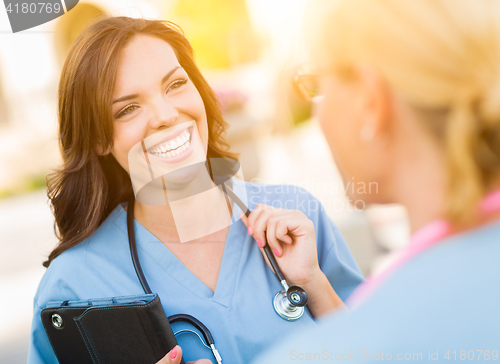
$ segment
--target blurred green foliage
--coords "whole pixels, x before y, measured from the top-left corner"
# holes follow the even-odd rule
[[[292,126],[299,126],[310,121],[312,114],[312,105],[309,103],[304,101],[302,97],[300,97],[296,89],[292,86],[288,86],[286,92],[287,98],[287,102],[291,118]]]
[[[180,26],[195,50],[196,61],[199,67],[203,69],[223,68],[234,64],[256,60],[260,53],[260,46],[258,37],[252,28],[246,5],[245,0],[184,0],[178,1],[172,12],[165,17]]]
[[[43,189],[46,187],[46,174],[44,173],[42,174],[38,174],[29,176],[19,183],[15,185],[8,187],[0,189],[0,199],[22,194],[36,190]]]

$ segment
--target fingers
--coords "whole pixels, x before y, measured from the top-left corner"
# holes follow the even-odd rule
[[[263,247],[265,243],[264,235],[263,232],[259,232],[256,228],[255,225],[256,221],[262,212],[268,208],[270,207],[262,204],[258,204],[250,214],[246,220],[247,220],[247,222],[248,234],[253,236],[259,246],[259,247]]]
[[[263,207],[256,211],[256,216],[249,216],[249,224],[253,229],[253,236],[257,243],[260,248],[264,247],[268,241],[267,241],[266,237],[266,233],[268,226],[268,220],[273,216],[273,212],[267,207]],[[275,248],[274,243],[270,248]],[[254,218],[253,224],[251,218]]]
[[[276,238],[285,243],[289,245],[293,242],[292,238],[289,234],[289,228],[287,222],[283,219],[276,222],[276,230],[275,232]]]
[[[272,249],[274,254],[280,258],[283,254],[283,250],[282,243],[289,245],[293,244],[293,239],[298,237],[301,235],[297,235],[297,228],[301,228],[310,229],[309,224],[310,220],[297,214],[291,214],[284,216],[278,216],[272,217],[268,220],[266,237],[268,242]]]
[[[281,244],[283,242],[289,245],[292,244],[292,238],[286,234],[289,232],[287,227],[286,222],[287,217],[279,216],[271,216],[267,221],[266,235],[267,242],[271,248],[275,256],[279,257],[283,255],[283,250]]]
[[[182,351],[181,346],[177,345],[159,361],[155,364],[180,364],[182,357]],[[213,364],[211,360],[207,359],[200,359],[193,362],[193,361],[188,362],[187,364]]]
[[[275,256],[280,257],[283,255],[283,251],[282,244],[292,244],[295,238],[309,233],[314,236],[314,228],[312,222],[304,214],[299,211],[274,208],[270,206],[259,203],[247,218],[242,212],[241,217],[244,224],[247,226],[249,235],[252,235],[261,249],[268,243]]]
[[[159,361],[155,364],[180,364],[182,357],[182,351],[181,346],[177,345]],[[198,364],[198,362],[195,363]]]
[[[268,243],[276,256],[282,256],[282,251],[279,240],[290,245],[292,243],[292,239],[287,234],[286,227],[282,225],[279,226],[280,230],[276,231],[279,221],[287,216],[291,216],[295,214],[295,211],[291,210],[278,209],[264,204],[258,204],[245,221],[248,228],[249,234],[253,236],[260,248],[262,248]]]
[[[245,225],[246,226],[248,227],[248,219],[244,212],[241,212],[240,214],[240,218]]]

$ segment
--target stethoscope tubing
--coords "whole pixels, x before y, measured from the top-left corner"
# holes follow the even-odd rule
[[[146,294],[152,294],[151,289],[146,279],[139,261],[137,253],[134,224],[134,209],[135,199],[133,195],[127,207],[127,229],[129,240],[129,244],[133,265],[143,289]],[[222,364],[222,359],[215,346],[214,340],[208,328],[200,321],[191,315],[185,314],[178,314],[167,317],[170,324],[181,321],[187,322],[200,331],[205,339],[206,344],[211,350],[218,364]],[[180,363],[184,364],[183,358]]]
[[[289,287],[287,282],[281,270],[278,265],[274,255],[268,243],[262,248],[271,266],[273,271],[283,288],[283,290],[278,292],[273,299],[273,306],[277,314],[282,318],[289,321],[294,321],[303,316],[304,308],[308,301],[307,293],[302,288],[297,286]],[[235,194],[231,188],[223,183],[220,184],[225,194],[231,198],[240,208],[248,219],[251,212],[244,202]]]
[[[148,294],[152,292],[143,273],[136,251],[136,246],[134,226],[134,203],[135,199],[132,199],[128,206],[128,210],[131,213],[127,213],[127,227],[130,244],[130,249],[134,267],[144,291]],[[285,280],[284,276],[278,265],[269,245],[270,244],[266,244],[263,249],[272,267],[273,271],[279,280],[281,282]],[[248,218],[251,212],[246,205],[234,192],[229,186],[222,184],[222,187],[225,193],[237,204]]]
[[[266,244],[263,249],[272,267],[273,271],[279,280],[281,282],[285,280],[284,276],[278,265],[269,245],[270,244]],[[227,195],[237,204],[244,213],[246,217],[249,217],[251,211],[246,205],[234,192],[229,186],[222,184],[222,188]]]
[[[129,240],[129,244],[133,265],[142,287],[146,294],[151,294],[152,291],[146,279],[139,261],[136,244],[134,224],[134,209],[135,199],[133,194],[127,207],[127,229]],[[218,364],[223,363],[219,353],[215,347],[214,339],[209,330],[203,323],[191,315],[185,314],[177,314],[168,317],[169,323],[173,323],[183,321],[190,324],[201,332],[207,345],[211,349],[215,359]],[[273,272],[283,286],[286,293],[288,286],[283,274],[278,265],[269,245],[268,243],[262,248],[272,268]],[[224,193],[237,204],[248,218],[251,212],[246,205],[234,192],[230,187],[223,183],[220,183]],[[185,363],[182,359],[181,363]]]

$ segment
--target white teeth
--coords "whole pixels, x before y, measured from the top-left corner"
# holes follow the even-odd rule
[[[157,147],[149,152],[153,154],[162,157],[173,157],[182,153],[188,148],[190,144],[189,139],[191,134],[187,130],[179,136],[173,140],[164,143],[160,146]]]

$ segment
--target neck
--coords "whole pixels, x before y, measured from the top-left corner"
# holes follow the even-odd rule
[[[411,234],[433,220],[444,217],[446,202],[446,160],[438,144],[412,119],[402,119],[406,123],[401,123],[400,128],[397,132],[405,137],[399,137],[393,146],[392,159],[388,162],[391,167],[385,194],[390,201],[402,204],[407,210]]]
[[[422,186],[411,193],[406,193],[399,198],[400,203],[404,205],[407,209],[410,228],[412,234],[423,226],[436,219],[442,218],[444,211],[444,201],[445,201],[443,189],[437,188],[435,184],[428,178],[424,178],[427,180],[422,182]]]
[[[481,204],[482,209],[481,213],[484,221],[486,223],[493,221],[500,220],[500,198],[498,197],[500,193],[500,174],[492,182],[488,188],[486,194],[488,201],[483,200]],[[494,196],[489,195],[493,194]]]
[[[444,170],[428,164],[422,167],[428,172],[425,174],[423,170],[419,172],[418,164],[412,167],[415,171],[415,175],[410,175],[405,182],[400,184],[408,186],[408,189],[400,190],[398,194],[397,201],[405,206],[408,212],[409,221],[411,234],[424,226],[434,220],[443,218],[446,204],[446,192]],[[454,226],[454,231],[457,232],[477,227],[490,222],[500,220],[500,206],[497,206],[494,211],[491,211],[482,217],[480,213],[478,219],[459,226]],[[486,195],[493,191],[500,189],[500,181],[496,181],[486,190]],[[411,193],[406,192],[411,190]]]
[[[219,189],[213,189],[214,185],[206,168],[202,168],[200,172],[193,181],[180,188],[173,190],[169,190],[163,189],[162,193],[166,199],[164,205],[150,205],[141,203],[136,200],[134,205],[135,211],[135,219],[164,243],[180,243],[185,242],[186,231],[198,230],[198,236],[206,236],[203,230],[208,228],[204,222],[204,216],[218,216],[224,207],[227,211],[227,206],[225,197]],[[204,193],[199,193],[202,191],[207,191]]]

